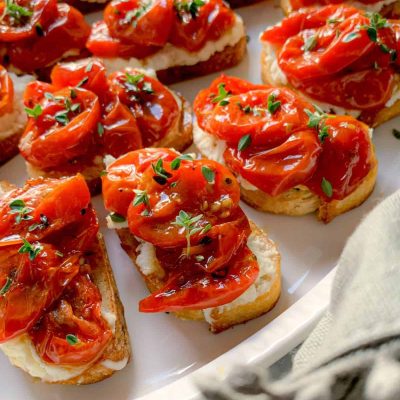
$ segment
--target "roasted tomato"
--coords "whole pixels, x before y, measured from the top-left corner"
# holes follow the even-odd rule
[[[188,51],[195,52],[202,48],[207,40],[215,41],[221,37],[230,27],[234,25],[235,19],[233,11],[221,0],[205,0],[202,2],[189,2],[185,0],[178,0],[174,2],[175,13],[173,21],[171,34],[169,40],[173,45],[187,49]]]
[[[21,153],[30,163],[41,168],[49,168],[61,165],[74,158],[87,153],[93,141],[93,134],[97,129],[98,122],[101,116],[101,111],[98,98],[93,92],[80,88],[68,87],[46,96],[36,107],[36,114],[34,111],[28,122],[20,144]]]
[[[163,288],[144,299],[139,304],[139,310],[142,312],[168,312],[179,311],[187,309],[196,310],[215,307],[232,302],[253,284],[259,273],[259,267],[255,256],[245,245],[234,257],[233,261],[223,270],[218,274],[205,274],[204,271],[188,263],[182,268],[177,268],[172,264],[167,265],[163,261],[163,266],[169,273],[169,277],[166,284]],[[167,270],[169,266],[172,270]]]
[[[43,310],[50,306],[52,302],[60,296],[67,284],[79,273],[79,255],[59,256],[57,249],[52,246],[38,242],[30,243],[26,241],[21,246],[1,248],[0,253],[0,286],[5,293],[0,296],[0,342],[6,341],[30,329],[43,314]],[[23,251],[28,254],[18,254]]]
[[[135,196],[134,190],[136,190],[141,179],[143,173],[151,164],[155,163],[159,160],[167,161],[171,161],[178,157],[179,153],[170,149],[157,149],[149,148],[138,151],[131,152],[123,156],[116,160],[107,167],[107,174],[102,177],[103,196],[105,205],[107,209],[123,216],[127,215],[129,205]]]
[[[132,57],[141,59],[155,53],[160,48],[156,46],[134,43],[123,43],[118,39],[112,37],[106,23],[103,21],[98,21],[93,24],[91,33],[86,45],[89,51],[96,56],[108,58],[123,57],[128,58]]]
[[[199,126],[206,130],[212,112],[216,106],[222,102],[223,105],[231,96],[249,92],[248,91],[267,88],[269,86],[263,85],[256,85],[242,79],[235,77],[227,76],[223,74],[214,80],[211,84],[209,88],[201,90],[196,97],[194,103],[194,109]]]
[[[233,175],[223,166],[213,161],[207,160],[183,160],[179,169],[173,169],[170,162],[159,161],[152,163],[142,175],[140,183],[137,188],[136,197],[129,207],[128,212],[128,221],[131,232],[144,240],[160,247],[183,247],[187,241],[187,233],[176,220],[201,216],[195,223],[196,231],[191,234],[191,242],[195,244],[199,242],[210,229],[225,219],[229,220],[235,214],[240,196],[239,187]],[[195,199],[192,193],[196,193]]]
[[[317,10],[302,10],[284,19],[281,24],[266,30],[261,37],[262,41],[268,42],[275,46],[279,66],[286,76],[290,84],[309,96],[318,100],[349,109],[364,110],[373,110],[384,106],[392,94],[394,83],[395,66],[398,45],[394,26],[377,13],[367,13],[341,4],[327,6]]]
[[[103,179],[103,193],[106,206],[109,210],[119,212],[122,217],[127,217],[129,228],[132,234],[155,246],[157,258],[166,274],[164,287],[140,302],[139,309],[144,312],[178,311],[185,309],[202,309],[221,305],[232,301],[243,293],[257,278],[259,271],[257,260],[246,245],[251,229],[248,219],[238,205],[240,196],[239,186],[233,175],[222,165],[209,160],[193,160],[190,155],[184,155],[165,149],[145,149],[129,153],[109,166],[106,175]]]
[[[338,4],[343,2],[340,0],[290,0],[291,9],[294,11],[303,8],[317,5],[334,4]],[[367,4],[372,4],[379,3],[379,0],[360,0],[360,3]]]
[[[61,365],[85,365],[98,358],[102,353],[113,336],[110,328],[102,317],[101,310],[101,295],[98,288],[92,283],[88,275],[80,274],[67,286],[61,298],[50,312],[46,313],[43,318],[30,332],[33,343],[40,357],[46,362]]]
[[[89,58],[72,62],[62,63],[57,64],[52,70],[51,75],[51,79],[52,83],[58,90],[68,86],[80,86],[95,93],[101,100],[107,98],[109,92],[105,66],[100,60],[93,58]]]
[[[6,1],[2,0],[0,3],[0,15],[2,15],[0,23],[0,42],[13,42],[33,37],[38,37],[42,29],[46,27],[56,18],[58,13],[56,0],[33,0],[35,1],[20,0]]]
[[[25,40],[14,43],[9,49],[10,64],[26,72],[30,72],[47,67],[64,57],[74,55],[80,55],[82,49],[84,49],[86,41],[90,33],[90,27],[85,21],[84,17],[80,12],[66,4],[59,4],[57,17],[49,24],[43,32],[40,37],[29,38]]]
[[[143,145],[147,147],[156,145],[177,122],[180,114],[179,106],[172,93],[156,79],[146,75],[139,71],[131,68],[128,68],[123,71],[114,73],[110,75],[109,80],[110,88],[118,97],[122,103],[129,107],[136,120],[141,132]]]
[[[9,113],[13,110],[14,88],[13,83],[8,73],[4,67],[0,66],[0,116],[4,116],[2,115]]]
[[[346,116],[338,116],[326,120],[326,125],[328,128],[329,134],[324,141],[323,146],[323,150],[320,156],[317,169],[311,181],[306,184],[327,202],[333,199],[342,199],[354,191],[368,174],[373,166],[372,157],[372,150],[369,127],[363,123]],[[331,194],[329,189],[324,191],[324,186],[329,185],[332,189]]]
[[[165,45],[168,39],[170,32],[173,13],[172,9],[173,5],[173,0],[156,0],[152,2],[147,2],[139,0],[113,0],[106,8],[104,12],[104,19],[111,36],[118,39],[123,43],[130,43],[150,45],[161,47]]]

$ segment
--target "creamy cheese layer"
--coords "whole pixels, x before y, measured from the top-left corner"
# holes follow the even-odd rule
[[[190,65],[194,65],[200,62],[208,60],[215,53],[223,51],[226,47],[236,45],[245,35],[245,30],[243,22],[240,16],[235,15],[235,22],[234,26],[216,41],[208,41],[203,48],[196,52],[190,52],[182,48],[179,48],[168,43],[156,53],[148,57],[142,59],[132,58],[128,59],[118,58],[104,58],[102,59],[109,73],[117,71],[129,66],[134,67],[151,68],[155,70],[161,70],[176,66]]]
[[[9,73],[10,77],[12,80],[14,88],[14,93],[13,108],[12,112],[6,114],[0,117],[0,141],[12,136],[23,131],[25,127],[27,122],[27,118],[23,102],[23,95],[26,85],[33,80],[33,76],[29,75],[18,76],[13,73]]]

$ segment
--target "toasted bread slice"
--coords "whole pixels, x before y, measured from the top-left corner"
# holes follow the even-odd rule
[[[30,163],[26,161],[28,175],[31,177],[37,177],[41,176],[55,178],[59,178],[65,176],[74,175],[79,172],[84,176],[88,185],[92,195],[96,195],[101,193],[101,173],[105,168],[104,161],[100,155],[91,160],[80,159],[74,160],[65,168],[52,169],[48,170],[43,170],[34,166]],[[158,142],[154,143],[153,147],[172,147],[181,152],[191,145],[192,141],[192,120],[191,107],[188,101],[179,94],[176,94],[181,103],[181,112],[176,124],[167,135]]]
[[[102,235],[99,232],[90,255],[86,257],[92,268],[91,279],[99,289],[102,297],[102,313],[113,332],[114,336],[98,360],[90,365],[79,367],[56,366],[45,362],[39,358],[27,334],[23,334],[0,345],[0,349],[7,355],[11,363],[25,371],[33,377],[48,383],[53,383],[74,385],[89,384],[103,380],[109,377],[115,372],[125,367],[131,358],[131,350],[128,332],[124,316],[124,310],[120,299]],[[14,189],[15,187],[6,182],[0,182],[0,196],[6,192]]]
[[[270,240],[266,234],[251,222],[252,232],[247,243],[249,247],[257,257],[260,267],[260,273],[255,283],[243,294],[232,302],[223,306],[202,310],[186,310],[173,313],[177,317],[187,320],[205,320],[209,323],[211,332],[217,333],[236,325],[253,319],[271,310],[278,301],[281,291],[280,255],[275,244]],[[154,246],[146,242],[141,242],[132,235],[128,228],[116,229],[123,248],[127,253],[142,276],[151,293],[162,288],[166,282],[165,273],[156,257]]]
[[[244,201],[253,207],[261,211],[292,216],[300,216],[315,212],[317,212],[317,218],[325,223],[330,222],[333,218],[362,204],[369,196],[374,188],[377,176],[378,164],[375,153],[373,149],[371,170],[368,174],[360,183],[356,190],[343,199],[326,202],[322,200],[305,186],[301,185],[295,187],[277,196],[271,196],[250,184],[240,177],[238,177],[241,188],[241,196]],[[223,163],[223,153],[225,149],[225,143],[200,128],[195,121],[194,130],[194,143],[204,157]]]
[[[274,47],[268,44],[263,44],[263,48],[261,54],[261,75],[264,83],[277,86],[286,86],[295,91],[299,94],[306,98],[302,93],[291,86],[288,82],[283,72],[279,68],[277,62]],[[376,127],[393,118],[400,115],[400,98],[394,101],[389,101],[386,106],[373,114],[369,113],[364,113],[358,110],[350,110],[340,109],[340,113],[344,113],[345,110],[347,115],[351,115],[366,123],[372,127]],[[314,101],[318,105],[327,112],[334,113],[339,107],[325,103]],[[395,86],[396,90],[400,90],[400,74],[395,74]],[[306,97],[311,103],[313,99]]]
[[[281,8],[284,13],[286,16],[290,14],[293,11],[292,8],[290,0],[281,0],[280,3]]]
[[[66,0],[65,2],[71,5],[79,10],[83,13],[88,13],[100,10],[104,8],[108,2],[110,0]]]
[[[233,8],[237,8],[242,7],[249,6],[253,4],[260,2],[264,0],[228,0],[229,5]]]
[[[243,36],[235,45],[226,47],[221,51],[214,53],[210,58],[205,61],[198,62],[197,64],[176,66],[156,71],[158,79],[165,84],[171,84],[188,79],[206,75],[234,67],[235,65],[239,64],[246,54],[247,42],[246,36]]]

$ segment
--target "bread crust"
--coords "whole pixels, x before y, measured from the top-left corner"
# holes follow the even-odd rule
[[[271,310],[277,302],[280,296],[281,288],[280,255],[276,248],[276,245],[268,238],[266,234],[250,221],[252,232],[264,242],[265,251],[273,252],[272,256],[275,269],[275,274],[269,290],[256,298],[255,300],[246,304],[241,304],[227,310],[223,307],[219,308],[213,308],[210,314],[211,320],[208,320],[211,332],[218,333],[223,331],[235,325],[243,323],[260,316]],[[138,247],[140,243],[130,232],[128,228],[117,229],[118,236],[120,237],[122,247],[126,252],[139,272],[142,276],[150,292],[154,292],[160,289],[165,285],[166,279],[164,272],[162,269],[147,275],[143,274],[136,262],[138,254]],[[185,310],[183,311],[170,313],[181,319],[188,320],[205,321],[203,310]],[[265,279],[272,279],[269,276]]]
[[[292,12],[292,7],[290,1],[291,0],[281,0],[280,2],[280,6],[283,11],[286,17],[287,16]]]
[[[15,156],[19,153],[18,145],[22,132],[17,132],[12,135],[2,140],[0,140],[0,165],[2,165],[9,160]]]
[[[264,0],[228,0],[229,5],[233,8],[236,8],[248,6],[258,3]]]
[[[45,176],[43,177],[60,178],[66,176],[74,175],[79,172],[84,176],[93,197],[101,193],[101,172],[106,168],[103,160],[97,163],[94,161],[88,162],[83,159],[76,161],[77,168],[71,171],[71,166],[67,169],[57,169],[41,170],[35,167],[30,163],[26,161],[28,175],[31,177]],[[183,96],[178,93],[177,94],[182,103],[181,113],[179,117],[179,129],[167,134],[164,138],[154,144],[153,147],[171,147],[181,152],[191,145],[193,140],[192,133],[192,112],[190,104]]]
[[[380,110],[373,114],[371,113],[362,112],[358,118],[360,120],[366,123],[370,126],[374,128],[395,117],[400,115],[400,100],[397,100],[394,104],[389,107],[384,107]],[[261,73],[262,81],[266,84],[274,85],[274,81],[271,76],[272,60],[271,62],[267,61],[273,59],[267,57],[269,49],[267,46],[263,46],[261,53]],[[301,91],[299,91],[293,87],[289,84],[284,85],[294,91],[300,95],[303,95]],[[400,75],[396,74],[394,79],[396,84],[399,88],[400,82]]]
[[[54,381],[46,383],[53,383],[69,385],[84,385],[99,382],[113,375],[117,371],[102,364],[105,360],[117,363],[126,361],[126,365],[129,361],[131,357],[131,349],[128,331],[124,315],[124,309],[121,302],[111,266],[108,257],[103,237],[99,232],[90,253],[87,258],[92,267],[91,278],[99,289],[102,296],[102,304],[106,306],[108,311],[116,315],[115,324],[115,331],[112,339],[105,349],[100,358],[81,374],[68,380]],[[5,181],[0,181],[0,197],[5,193],[11,191],[17,187]],[[18,365],[19,368],[24,369],[22,365]]]
[[[234,46],[228,46],[220,52],[214,53],[208,60],[200,62],[194,65],[188,65],[176,66],[161,70],[156,71],[158,79],[165,84],[171,84],[188,79],[206,75],[236,66],[244,57],[246,53],[247,43],[247,39],[244,35]]]

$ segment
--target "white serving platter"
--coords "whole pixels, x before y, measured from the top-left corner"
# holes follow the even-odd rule
[[[323,225],[312,215],[299,218],[263,214],[243,205],[248,216],[269,233],[279,246],[282,256],[283,287],[281,297],[276,307],[265,316],[217,335],[209,334],[206,323],[182,321],[165,314],[140,314],[137,310],[138,301],[148,295],[142,280],[121,248],[116,233],[107,231],[104,220],[106,214],[100,197],[93,199],[101,220],[101,229],[105,235],[109,255],[123,302],[133,350],[133,359],[127,367],[106,381],[86,387],[66,387],[35,382],[26,374],[11,366],[4,355],[0,354],[0,400],[129,400],[138,399],[149,400],[158,399],[189,400],[197,397],[197,391],[193,381],[201,375],[210,374],[223,378],[233,365],[262,362],[266,365],[271,364],[303,340],[312,328],[328,302],[332,271],[347,239],[365,214],[384,198],[400,187],[400,141],[393,137],[392,130],[400,120],[396,119],[375,130],[375,141],[379,163],[378,183],[372,196],[360,207],[336,219],[328,225]],[[246,23],[250,39],[248,56],[240,65],[226,72],[255,82],[260,82],[259,60],[260,56],[259,33],[267,26],[278,22],[282,16],[282,12],[269,1],[237,10]],[[0,169],[0,178],[21,185],[27,177],[22,157],[16,157]],[[199,90],[209,85],[217,74],[174,85],[174,89],[178,90],[191,101]]]

